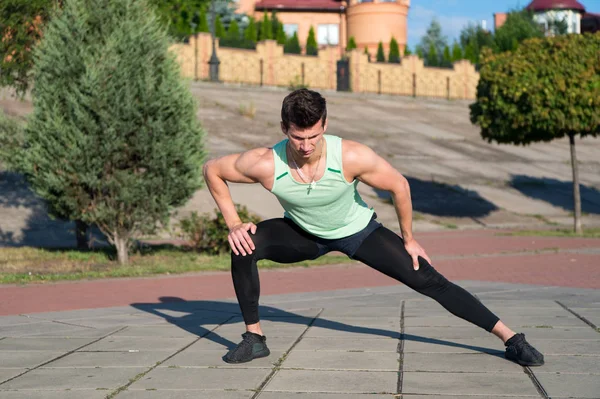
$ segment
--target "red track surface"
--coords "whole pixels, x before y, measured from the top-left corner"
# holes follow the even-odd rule
[[[496,236],[493,231],[472,231],[420,234],[418,240],[428,252],[436,268],[450,280],[471,280],[600,289],[600,239],[521,237]],[[190,300],[221,299],[235,297],[229,272],[174,276],[127,279],[115,279],[20,286],[0,286],[0,315],[120,306],[143,302],[147,303],[158,302],[159,297],[170,296]],[[397,282],[363,265],[341,265],[309,268],[298,268],[261,271],[261,294],[265,295],[393,285]],[[561,249],[559,253],[548,253],[549,249]]]

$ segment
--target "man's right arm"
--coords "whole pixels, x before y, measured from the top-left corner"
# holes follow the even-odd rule
[[[256,226],[252,223],[246,223],[241,220],[236,210],[227,182],[240,183],[263,183],[273,171],[269,171],[269,163],[264,160],[270,149],[266,148],[259,148],[239,154],[234,154],[211,160],[204,165],[203,172],[206,183],[210,192],[223,216],[230,231],[229,241],[234,253],[241,252],[243,256],[253,251],[254,245],[247,231],[256,232]]]

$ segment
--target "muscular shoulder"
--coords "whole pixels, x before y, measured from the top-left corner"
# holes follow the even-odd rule
[[[370,147],[358,142],[344,139],[342,142],[342,158],[345,174],[355,177],[361,175],[361,173],[371,166],[378,156],[376,154]]]
[[[274,171],[274,160],[272,148],[264,147],[253,149],[240,154],[236,161],[236,169],[248,176],[260,181],[273,175]]]

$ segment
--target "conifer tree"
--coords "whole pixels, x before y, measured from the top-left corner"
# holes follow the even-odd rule
[[[203,8],[200,12],[199,17],[199,21],[198,32],[210,33],[210,28],[209,26],[207,17],[206,12]]]
[[[447,67],[452,67],[452,60],[450,52],[450,49],[448,45],[447,44],[444,48],[443,56],[442,61],[442,66]]]
[[[452,57],[451,55],[452,62],[456,62],[463,59],[462,49],[461,48],[458,42],[455,41],[453,45],[452,52]]]
[[[400,63],[400,55],[398,43],[394,37],[392,37],[390,41],[390,45],[388,61],[391,63]]]
[[[277,43],[281,45],[285,45],[286,41],[287,41],[287,37],[285,33],[283,24],[278,24],[276,39]]]
[[[244,33],[244,37],[246,41],[256,42],[257,40],[257,33],[256,24],[253,18],[251,17],[250,16],[248,26],[245,28]]]
[[[404,50],[404,56],[408,56],[413,54],[412,53],[408,45],[407,44]]]
[[[379,62],[385,62],[385,56],[382,42],[380,41],[378,45],[378,47],[376,57],[376,61]]]
[[[306,54],[315,56],[318,55],[318,47],[315,34],[314,27],[309,28],[309,32],[306,44]]]
[[[293,54],[301,54],[301,48],[297,34],[295,31],[291,38],[289,38],[284,46],[284,53]]]
[[[239,39],[240,37],[239,26],[236,20],[234,20],[236,19],[232,20],[229,26],[229,28],[227,32],[227,38],[234,41]]]
[[[33,96],[33,113],[27,126],[23,154],[23,169],[33,190],[48,203],[50,212],[56,216],[97,226],[116,248],[119,262],[125,265],[128,261],[128,250],[137,234],[151,233],[161,224],[166,224],[173,208],[184,204],[201,184],[201,166],[204,158],[203,132],[196,118],[196,107],[189,89],[180,76],[180,70],[174,55],[169,52],[170,41],[146,0],[65,0],[63,11],[49,21],[42,39],[34,50],[34,76],[36,84]]]
[[[265,13],[263,17],[263,18],[260,31],[260,37],[259,41],[269,40],[273,38],[272,25],[271,21],[270,21],[267,13]]]
[[[427,66],[434,67],[440,66],[439,65],[439,60],[436,48],[433,42],[430,46],[427,56]]]
[[[351,36],[348,41],[347,48],[346,46],[346,51],[350,51],[357,48],[357,45],[354,37],[352,36]]]

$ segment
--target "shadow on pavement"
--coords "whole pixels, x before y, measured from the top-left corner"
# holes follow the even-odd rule
[[[129,306],[163,318],[170,323],[182,329],[198,336],[212,341],[223,346],[224,353],[238,344],[218,334],[218,329],[214,332],[210,332],[215,324],[225,325],[243,322],[238,304],[233,302],[205,301],[189,301],[176,297],[159,297],[160,303],[134,303]],[[375,328],[355,326],[335,321],[297,314],[269,306],[259,306],[261,321],[271,321],[315,327],[361,334],[368,334],[378,337],[400,339],[400,332]],[[457,343],[440,339],[423,337],[404,333],[403,340],[467,349],[504,358],[504,352],[494,349]],[[240,336],[244,331],[240,325]],[[173,315],[184,313],[186,315]],[[265,335],[269,335],[267,331]]]
[[[554,206],[559,207],[572,212],[574,208],[573,203],[573,185],[572,181],[565,181],[549,178],[540,178],[524,175],[512,175],[510,185],[517,190],[528,197],[547,202]],[[582,212],[593,214],[600,214],[600,191],[593,187],[590,187],[580,184],[580,189]]]
[[[477,192],[465,189],[457,185],[452,185],[436,182],[421,180],[417,178],[405,176],[410,184],[411,196],[414,210],[423,213],[443,217],[471,217],[476,218],[486,216],[499,209],[496,205],[481,197]],[[375,190],[379,198],[391,202],[390,194],[387,191]]]

